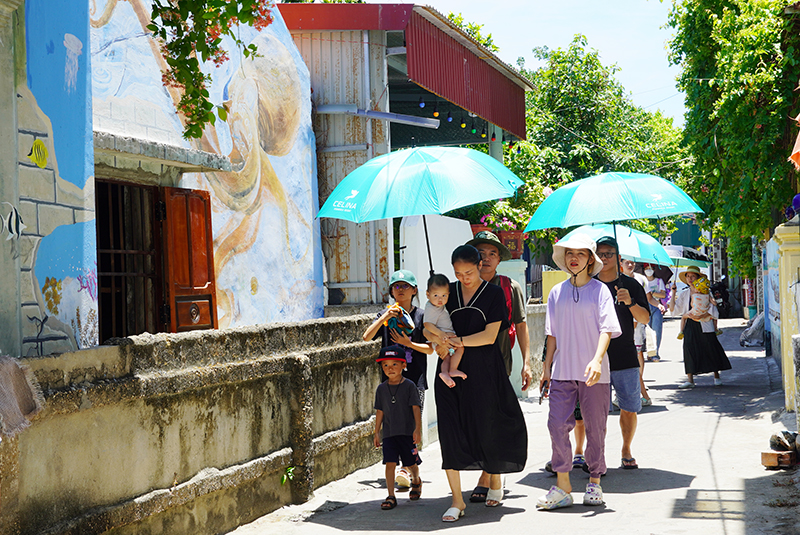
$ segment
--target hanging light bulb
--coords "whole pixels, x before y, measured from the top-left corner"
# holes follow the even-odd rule
[[[512,150],[514,146],[514,142],[512,141],[513,142],[509,142],[509,150]]]
[[[496,133],[493,131],[491,138],[491,141],[494,142],[495,142],[497,138],[496,137]]]
[[[517,144],[517,154],[521,154],[521,145]]]
[[[438,118],[440,114],[439,110],[438,109],[438,104],[436,104],[433,111],[433,117]]]
[[[451,112],[448,112],[447,121],[448,122],[452,122],[453,120],[453,118]]]
[[[466,123],[463,117],[463,115],[460,122],[460,126],[463,130],[466,126]]]
[[[482,138],[486,138],[487,136],[486,128],[484,127],[481,132],[481,136]]]
[[[425,103],[423,97],[420,97],[419,100],[419,106],[420,108],[424,108],[425,107]]]
[[[474,122],[474,119],[471,126],[471,133],[474,134],[477,132]]]

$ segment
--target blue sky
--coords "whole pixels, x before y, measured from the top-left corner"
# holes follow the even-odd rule
[[[620,68],[617,77],[637,105],[650,110],[659,109],[666,115],[674,118],[676,126],[682,126],[684,109],[683,95],[675,88],[675,80],[679,73],[678,67],[670,67],[667,57],[666,43],[671,37],[674,30],[665,28],[672,1],[644,0],[615,0],[611,1],[585,0],[504,0],[500,1],[472,0],[430,0],[416,3],[429,5],[446,15],[450,11],[463,13],[464,20],[484,24],[483,33],[491,33],[495,43],[500,49],[499,56],[508,63],[515,64],[518,57],[525,57],[528,68],[537,66],[530,51],[536,46],[546,46],[552,49],[568,46],[575,34],[580,33],[587,37],[589,46],[599,51],[604,65],[616,64]]]

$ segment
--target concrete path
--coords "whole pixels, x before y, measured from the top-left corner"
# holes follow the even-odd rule
[[[738,341],[744,320],[721,320],[722,340],[734,368],[722,374],[724,386],[714,388],[712,375],[698,376],[695,390],[677,390],[677,385],[684,380],[681,346],[676,337],[679,325],[676,319],[665,322],[661,363],[647,363],[644,377],[654,404],[641,412],[633,449],[639,470],[620,470],[620,439],[618,411],[609,415],[606,447],[607,475],[602,481],[606,505],[601,507],[574,506],[550,512],[536,511],[535,502],[556,480],[542,469],[550,455],[550,442],[546,427],[547,401],[539,406],[537,396],[521,402],[529,431],[529,453],[525,472],[509,475],[505,499],[500,507],[490,509],[481,504],[468,504],[465,517],[449,525],[439,519],[451,503],[437,442],[422,450],[423,495],[420,501],[410,502],[406,494],[398,493],[398,508],[383,512],[378,506],[386,495],[382,464],[375,465],[318,489],[313,499],[302,505],[285,507],[234,531],[235,535],[370,533],[451,531],[461,533],[608,533],[665,534],[691,533],[714,534],[800,533],[800,515],[792,504],[800,502],[797,472],[767,471],[760,465],[760,452],[767,448],[770,434],[785,427],[795,430],[794,414],[782,414],[783,398],[778,369],[760,348],[740,348]],[[589,476],[580,471],[572,473],[573,496],[579,504]],[[466,499],[478,473],[461,473]]]

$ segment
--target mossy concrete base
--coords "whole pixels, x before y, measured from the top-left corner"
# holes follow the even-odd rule
[[[0,534],[185,533],[221,533],[286,504],[306,501],[316,487],[381,459],[372,445],[374,389],[378,383],[377,342],[363,343],[359,337],[374,315],[367,315],[217,331],[172,334],[144,335],[118,340],[114,346],[26,360],[45,390],[46,406],[29,428],[14,439],[0,442]],[[293,479],[280,484],[289,467]]]

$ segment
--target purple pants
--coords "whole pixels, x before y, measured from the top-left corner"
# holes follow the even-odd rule
[[[574,413],[576,400],[580,400],[580,408],[585,427],[587,444],[585,450],[585,456],[591,477],[598,478],[607,471],[604,454],[607,419],[610,401],[610,385],[606,383],[598,383],[588,388],[584,381],[564,381],[552,380],[550,386],[548,427],[551,437],[553,470],[559,474],[571,471],[573,457],[569,434],[575,427]]]

